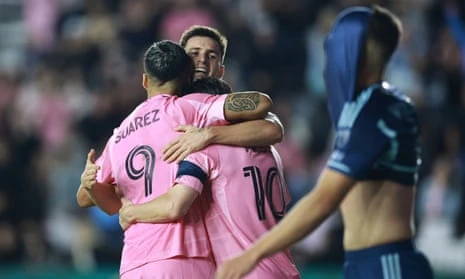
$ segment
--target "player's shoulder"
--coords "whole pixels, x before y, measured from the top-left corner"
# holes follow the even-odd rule
[[[217,101],[223,101],[227,98],[228,94],[223,94],[215,95],[217,94],[199,93],[190,93],[180,98],[180,99],[193,104],[209,104],[213,103]]]
[[[215,160],[221,160],[221,158],[229,158],[233,156],[234,156],[238,155],[246,149],[244,147],[227,145],[213,144],[203,149],[203,151],[210,157]]]
[[[121,129],[127,125],[143,110],[145,102],[144,102],[140,104],[135,108],[121,121],[120,125],[116,128],[114,128],[113,133],[115,134]]]
[[[164,112],[172,118],[179,123],[183,123],[192,124],[193,119],[192,118],[198,108],[195,101],[187,98],[188,94],[184,96],[171,96],[167,97],[164,101],[163,108]]]
[[[380,86],[375,87],[373,97],[376,101],[381,102],[385,105],[389,105],[393,104],[404,105],[405,107],[414,108],[414,105],[409,97],[405,94],[399,89],[391,84],[387,82],[383,82],[378,85]]]
[[[233,163],[246,162],[250,160],[255,160],[259,161],[266,157],[273,157],[274,154],[269,146],[263,147],[245,147],[239,146],[221,145],[215,144],[203,149],[214,159],[220,161],[224,164],[229,164]]]
[[[203,101],[207,99],[211,99],[210,98],[215,95],[204,93],[192,93],[185,95],[178,99],[185,101]]]
[[[186,95],[176,98],[178,99],[173,100],[173,103],[177,106],[184,109],[188,108],[193,109],[199,109],[207,104],[211,103],[215,100],[212,99],[212,95],[204,93],[191,93]]]
[[[220,159],[219,154],[221,151],[221,146],[217,145],[209,145],[203,149],[190,154],[184,160],[189,161],[200,166],[202,168],[206,170],[210,170],[219,168],[220,163]]]
[[[411,122],[412,118],[416,118],[416,112],[415,107],[411,99],[400,90],[394,86],[386,82],[382,82],[380,86],[376,88],[373,97],[373,102],[379,107],[383,107],[384,116],[398,122]]]

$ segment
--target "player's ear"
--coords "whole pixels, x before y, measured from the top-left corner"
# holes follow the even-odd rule
[[[148,85],[148,76],[144,73],[142,76],[142,85],[144,89],[147,89]]]

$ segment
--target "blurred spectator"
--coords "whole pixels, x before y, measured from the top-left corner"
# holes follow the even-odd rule
[[[418,246],[426,255],[430,259],[431,263],[436,270],[449,271],[464,272],[463,263],[465,256],[463,252],[465,248],[465,242],[455,238],[454,233],[454,221],[459,212],[461,185],[461,169],[458,161],[447,157],[441,157],[435,161],[431,176],[426,178],[421,186],[419,196],[419,202],[417,208],[417,212],[421,221],[417,238],[417,242]]]
[[[218,27],[216,19],[212,12],[208,7],[208,3],[200,3],[203,1],[197,0],[178,0],[176,1],[172,1],[174,4],[170,8],[167,14],[165,14],[162,20],[160,33],[162,38],[174,41],[178,41],[183,32],[192,25],[205,25],[214,27]]]
[[[418,208],[417,211],[423,223],[439,219],[448,222],[450,227],[458,211],[460,192],[460,168],[456,161],[450,159],[452,158],[442,157],[435,161],[431,175],[424,179],[420,187]]]
[[[325,98],[325,86],[323,76],[322,74],[324,65],[324,53],[323,44],[325,36],[329,32],[337,13],[333,6],[329,6],[321,10],[314,25],[308,30],[306,43],[308,56],[307,55],[306,84],[310,94],[317,96],[320,98]]]

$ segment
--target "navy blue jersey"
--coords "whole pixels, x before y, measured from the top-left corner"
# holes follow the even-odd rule
[[[329,167],[358,180],[388,180],[407,185],[416,184],[420,162],[419,125],[416,113],[408,98],[384,82],[370,86],[365,90],[353,101],[345,103],[337,123],[335,148],[328,163]]]

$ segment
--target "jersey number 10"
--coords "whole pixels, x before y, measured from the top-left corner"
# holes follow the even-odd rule
[[[276,167],[272,167],[268,169],[264,186],[261,171],[258,167],[254,166],[248,166],[243,168],[244,177],[251,177],[254,189],[256,206],[259,220],[266,220],[265,211],[265,203],[267,202],[276,221],[280,220],[284,216],[286,209],[286,203],[284,198],[284,194],[283,181],[277,168]],[[273,197],[273,193],[279,193],[280,197]],[[279,203],[277,204],[274,203],[275,198],[279,198]],[[275,189],[275,187],[279,187],[278,192]]]

